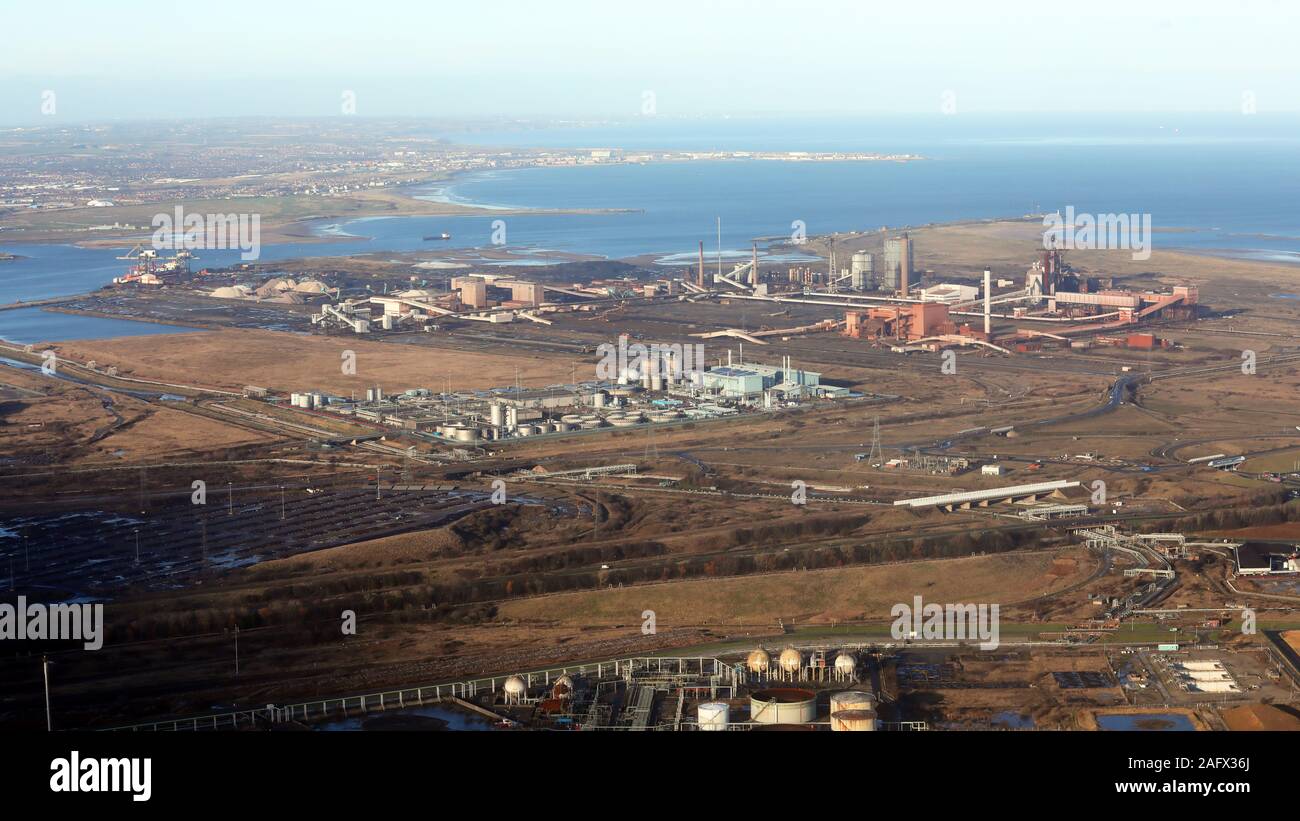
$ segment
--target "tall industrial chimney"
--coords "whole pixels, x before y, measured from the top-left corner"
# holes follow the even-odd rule
[[[985,268],[984,275],[984,332],[986,336],[991,335],[991,271]]]
[[[912,264],[912,254],[911,241],[908,234],[904,233],[902,239],[899,256],[900,268],[900,295],[904,298],[908,297],[910,289],[910,276]]]
[[[701,240],[699,244],[699,265],[697,285],[702,288],[706,287],[705,276],[705,267],[704,242]]]

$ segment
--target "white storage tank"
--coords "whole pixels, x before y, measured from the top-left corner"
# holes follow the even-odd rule
[[[845,710],[831,713],[831,731],[845,731],[854,732],[875,731],[877,727],[877,715],[874,709],[860,709],[856,710]]]
[[[806,724],[816,720],[817,710],[817,697],[814,691],[798,688],[771,688],[754,692],[751,696],[750,713],[750,721],[762,724]]]
[[[527,687],[523,679],[516,675],[508,678],[504,684],[504,692],[506,697],[507,703],[521,703],[526,695]]]
[[[788,647],[781,652],[779,659],[779,664],[782,670],[789,674],[798,674],[802,667],[802,654],[796,649],[792,647]]]
[[[830,696],[830,711],[832,715],[838,712],[867,709],[875,709],[876,703],[876,697],[869,693],[858,691],[845,691],[834,693]]]
[[[729,724],[729,705],[721,702],[699,704],[697,711],[698,726],[701,731],[726,731]]]
[[[834,667],[835,671],[840,677],[848,679],[854,677],[856,673],[857,663],[857,658],[850,652],[846,651],[842,651],[835,657]]]
[[[748,655],[746,663],[748,669],[752,672],[758,674],[764,674],[770,670],[772,661],[770,654],[765,650],[760,648],[753,651]]]

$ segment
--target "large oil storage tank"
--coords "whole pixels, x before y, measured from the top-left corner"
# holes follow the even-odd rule
[[[875,731],[877,727],[877,715],[874,709],[861,709],[857,710],[844,710],[831,713],[831,731],[843,731],[858,732]]]
[[[701,731],[725,731],[729,724],[729,705],[725,703],[713,702],[700,704],[697,709],[698,726]]]
[[[747,658],[746,665],[750,672],[758,674],[766,674],[771,668],[772,664],[771,655],[765,650],[760,648],[751,652]]]
[[[869,693],[858,691],[845,691],[831,694],[830,699],[830,711],[832,715],[838,712],[867,709],[875,709],[877,702],[876,697]]]
[[[798,688],[770,688],[751,693],[750,720],[762,724],[805,724],[815,721],[817,714],[817,696],[814,691]]]

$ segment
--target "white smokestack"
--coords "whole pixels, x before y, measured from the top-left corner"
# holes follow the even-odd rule
[[[984,332],[987,336],[991,334],[991,271],[987,268],[984,272]]]

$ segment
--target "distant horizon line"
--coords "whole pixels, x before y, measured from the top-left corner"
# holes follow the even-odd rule
[[[883,118],[947,120],[957,121],[976,118],[1026,117],[1052,118],[1121,117],[1149,120],[1164,117],[1204,117],[1247,120],[1300,115],[1300,108],[1290,109],[1272,109],[1247,115],[1235,109],[1105,110],[1054,109],[1005,109],[967,110],[957,114],[916,111],[867,111],[821,110],[801,112],[767,112],[634,115],[591,115],[536,116],[497,114],[472,115],[396,114],[222,114],[184,116],[130,115],[107,118],[66,118],[62,115],[37,116],[26,120],[0,120],[0,129],[19,130],[140,123],[191,123],[252,121],[275,122],[401,122],[472,126],[486,124],[528,127],[570,127],[574,126],[652,124],[658,122],[711,122],[809,119],[838,119],[845,120]]]

